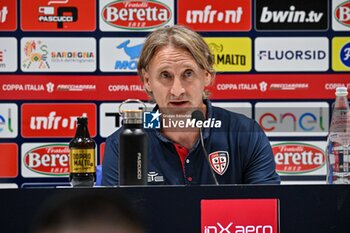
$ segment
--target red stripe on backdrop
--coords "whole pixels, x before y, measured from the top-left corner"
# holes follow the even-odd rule
[[[212,99],[294,99],[333,99],[335,96],[335,88],[338,86],[344,85],[350,88],[350,75],[346,74],[331,75],[325,74],[295,74],[291,75],[287,74],[261,74],[255,75],[251,74],[247,75],[237,74],[231,74],[229,75],[218,75],[214,85],[211,89],[212,93]]]
[[[121,101],[130,98],[147,99],[141,81],[136,75],[132,76],[88,76],[56,75],[52,76],[40,75],[0,75],[0,100],[92,100],[101,101],[105,100],[116,101]],[[216,77],[215,83],[209,88],[212,94],[210,99],[238,99],[240,100],[249,99],[334,99],[335,87],[344,85],[350,88],[350,74],[284,74],[221,74]]]

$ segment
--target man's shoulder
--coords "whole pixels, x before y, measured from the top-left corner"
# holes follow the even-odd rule
[[[119,136],[122,130],[122,127],[121,127],[113,133],[107,137],[106,142],[114,142],[119,141]]]
[[[212,106],[213,110],[213,117],[219,120],[221,120],[223,125],[240,126],[240,127],[245,126],[250,127],[254,125],[255,124],[255,120],[252,119],[243,114],[230,111],[220,107],[214,106]]]

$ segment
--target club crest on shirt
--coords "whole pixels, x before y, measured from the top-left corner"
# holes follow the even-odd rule
[[[209,161],[211,166],[216,173],[220,175],[223,175],[226,171],[229,165],[229,155],[227,151],[217,151],[209,154]]]

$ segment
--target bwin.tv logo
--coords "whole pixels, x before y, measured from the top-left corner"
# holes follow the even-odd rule
[[[161,113],[160,114],[158,109],[156,112],[144,112],[144,128],[147,129],[159,129],[161,125],[160,123],[160,119]]]

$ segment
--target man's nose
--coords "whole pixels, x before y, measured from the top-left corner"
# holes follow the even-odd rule
[[[173,84],[171,90],[171,94],[178,97],[184,93],[185,91],[185,90],[182,84],[180,79],[178,78],[174,78]]]

